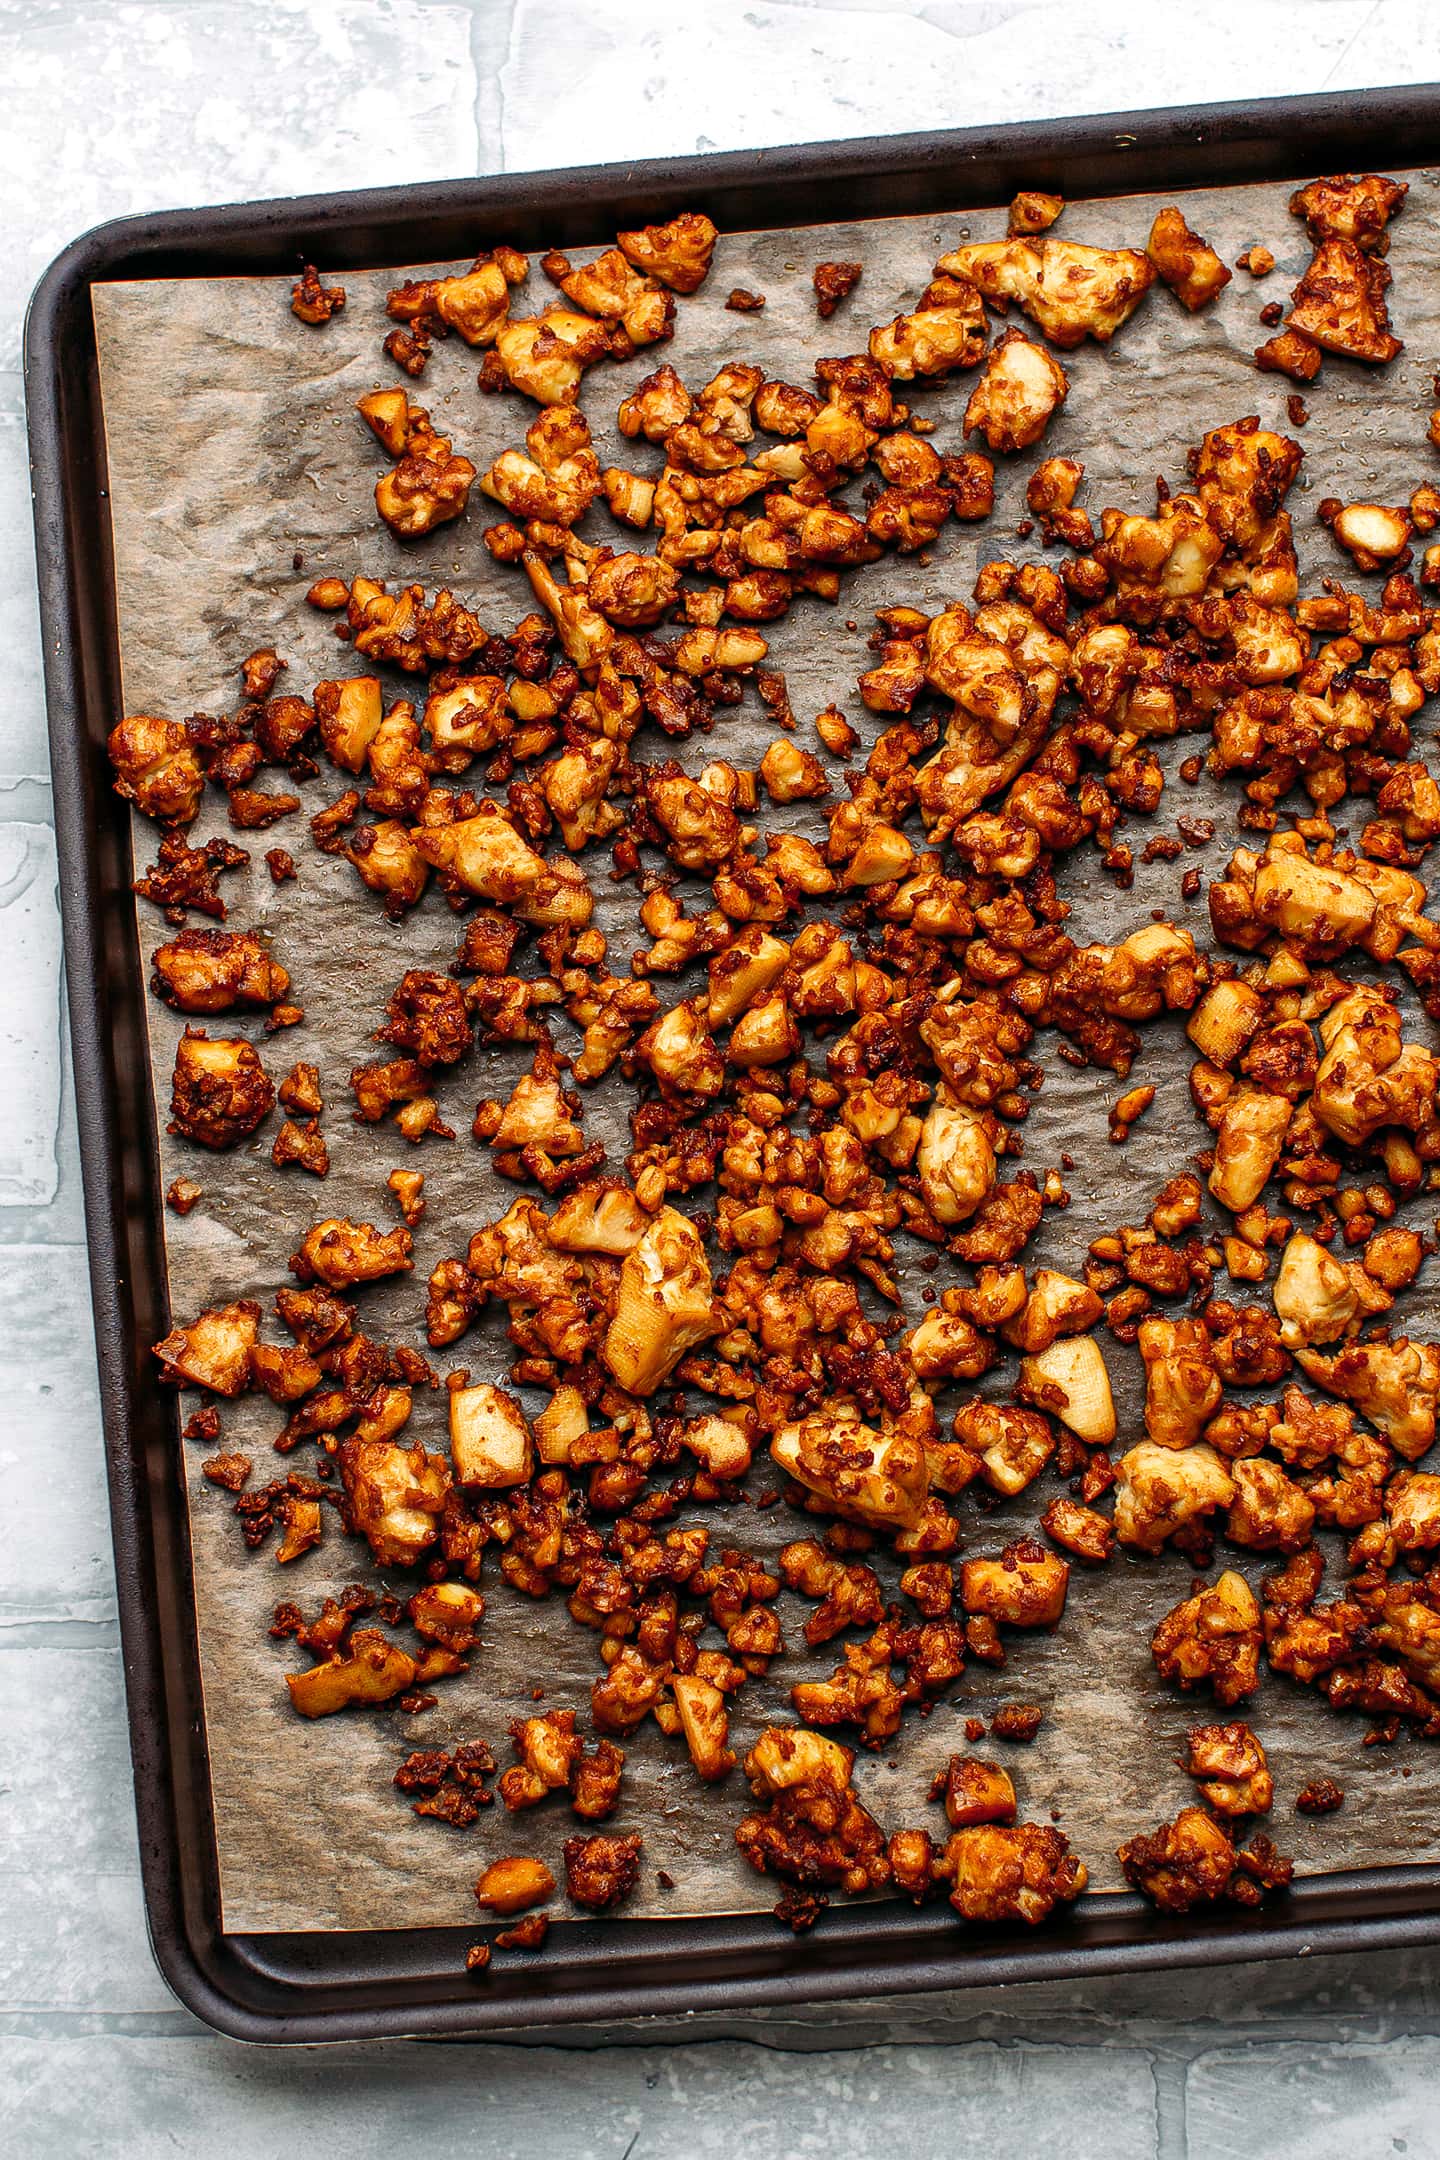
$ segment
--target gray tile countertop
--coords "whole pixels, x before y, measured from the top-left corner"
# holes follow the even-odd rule
[[[302,2141],[313,2152],[605,2156],[847,2153],[882,2134],[915,2156],[1047,2146],[1120,2160],[1440,2152],[1428,2080],[1440,2073],[1439,1960],[1420,1952],[1064,1988],[854,2004],[822,2011],[586,2036],[580,2046],[251,2050],[217,2039],[176,2006],[151,1965],[141,1912],[68,1076],[20,371],[22,311],[33,282],[60,246],[88,225],[122,212],[312,190],[1012,118],[1424,80],[1440,72],[1433,0],[832,0],[679,0],[215,0],[0,0],[0,645],[8,666],[0,722],[0,1346],[9,1377],[0,1424],[0,1485],[7,1503],[0,1587],[0,2137],[17,2156],[273,2155]]]

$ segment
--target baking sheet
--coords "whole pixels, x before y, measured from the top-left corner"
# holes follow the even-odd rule
[[[476,489],[467,518],[407,548],[378,523],[371,493],[384,459],[352,409],[359,394],[397,375],[379,353],[391,269],[346,277],[348,310],[318,333],[289,316],[287,279],[219,279],[96,287],[126,710],[228,710],[244,654],[272,642],[291,664],[281,690],[359,668],[302,595],[322,573],[451,585],[488,627],[505,632],[532,604],[522,574],[493,565],[479,536],[498,511]],[[233,1932],[464,1924],[474,1876],[501,1851],[538,1851],[554,1865],[575,1823],[562,1797],[513,1820],[497,1805],[466,1833],[415,1819],[389,1779],[405,1749],[483,1736],[505,1762],[507,1722],[539,1707],[587,1707],[598,1647],[555,1598],[535,1605],[487,1571],[483,1644],[427,1714],[355,1713],[310,1724],[291,1715],[280,1675],[299,1659],[265,1632],[277,1598],[304,1605],[375,1571],[327,1513],[327,1542],[285,1571],[244,1549],[226,1497],[199,1476],[202,1447],[184,1447],[224,1923]],[[269,1304],[305,1228],[322,1214],[394,1221],[384,1176],[399,1161],[425,1170],[428,1210],[415,1235],[415,1273],[359,1294],[367,1332],[421,1343],[424,1277],[516,1196],[467,1133],[476,1100],[506,1093],[529,1061],[524,1048],[481,1049],[440,1078],[441,1111],[462,1137],[409,1150],[394,1130],[350,1123],[349,1068],[373,1056],[385,997],[407,966],[446,966],[461,928],[438,894],[393,926],[344,861],[315,854],[297,818],[248,837],[250,866],[222,881],[233,926],[267,929],[307,1014],[302,1027],[265,1039],[258,1014],[211,1024],[253,1038],[275,1079],[302,1057],[321,1065],[332,1170],[323,1184],[269,1163],[274,1117],[249,1148],[216,1158],[162,1134],[162,1176],[196,1175],[206,1195],[189,1218],[165,1217],[171,1298],[178,1317],[246,1290]],[[1281,186],[1188,193],[1185,211],[1230,263],[1253,240],[1275,251],[1277,272],[1258,285],[1239,272],[1216,306],[1192,318],[1158,285],[1112,347],[1066,355],[1072,395],[1037,453],[1002,462],[993,518],[944,531],[928,562],[890,557],[847,576],[838,609],[806,599],[766,632],[808,743],[813,713],[836,701],[870,744],[881,727],[854,692],[876,607],[967,600],[981,562],[1040,550],[1017,539],[1026,478],[1040,454],[1071,454],[1086,463],[1085,506],[1150,510],[1156,475],[1183,483],[1185,451],[1205,428],[1251,412],[1284,429],[1288,381],[1253,371],[1259,306],[1287,294],[1310,252]],[[1101,1889],[1118,1884],[1114,1845],[1191,1797],[1174,1759],[1187,1726],[1210,1711],[1159,1686],[1147,1651],[1154,1620],[1188,1589],[1190,1566],[1175,1554],[1074,1572],[1065,1622],[1054,1637],[1013,1636],[1006,1669],[976,1668],[878,1757],[860,1756],[856,1782],[886,1828],[939,1818],[924,1793],[972,1717],[1014,1700],[1044,1704],[1047,1720],[1031,1748],[1005,1748],[1027,1816],[1060,1821]],[[649,470],[660,455],[615,434],[617,403],[663,357],[695,388],[729,358],[805,383],[817,356],[861,348],[868,326],[915,302],[940,252],[1003,231],[1003,211],[722,237],[707,287],[678,307],[674,342],[588,374],[581,399],[602,460]],[[1331,360],[1307,396],[1306,470],[1292,497],[1305,587],[1345,566],[1311,513],[1324,494],[1402,501],[1434,462],[1424,443],[1440,263],[1435,174],[1421,173],[1394,231],[1392,317],[1408,349],[1381,374]],[[1362,1726],[1270,1675],[1250,1707],[1277,1774],[1276,1835],[1304,1872],[1429,1859],[1439,1767],[1423,1748],[1361,1749]],[[1121,1151],[1105,1135],[1115,1076],[1068,1067],[1041,1038],[1047,1080],[1025,1128],[1025,1164],[1039,1172],[1071,1153],[1069,1210],[1049,1213],[1026,1259],[1077,1271],[1091,1237],[1142,1216],[1156,1187],[1206,1141],[1185,1088],[1189,1059],[1178,1022],[1153,1025],[1133,1078],[1157,1082],[1157,1102]],[[644,1831],[646,1868],[629,1914],[763,1909],[778,1890],[739,1861],[731,1832],[747,1802],[739,1770],[719,1791],[698,1786],[682,1747],[650,1726],[627,1742],[625,1795],[612,1827]],[[1237,792],[1182,787],[1173,768],[1202,743],[1183,738],[1161,749],[1170,782],[1158,813],[1126,833],[1136,852],[1182,812],[1217,818],[1210,849],[1144,868],[1122,894],[1084,848],[1062,866],[1077,939],[1121,937],[1159,908],[1205,937],[1204,905],[1178,896],[1186,867],[1217,875],[1233,843]],[[523,436],[533,405],[476,391],[474,355],[452,340],[411,391],[479,468]],[[781,1596],[789,1652],[737,1698],[730,1737],[739,1751],[787,1705],[793,1680],[829,1674],[841,1645],[804,1652],[805,1602]],[[757,763],[769,725],[753,693],[704,739],[639,742],[641,756]],[[1059,230],[1079,240],[1142,245],[1160,196],[1071,206]],[[806,1530],[808,1518],[750,1509],[682,1512],[764,1556]],[[606,853],[585,857],[618,973],[643,938],[633,886],[610,887]],[[1054,1480],[987,1514],[959,1502],[966,1553],[989,1552],[1035,1520]],[[266,1446],[281,1413],[249,1398],[222,1408],[226,1443],[254,1456],[257,1484],[285,1466]],[[615,1074],[585,1096],[585,1131],[623,1160],[629,1090]],[[808,273],[827,256],[864,260],[863,284],[828,324],[816,320]],[[503,1314],[490,1317],[437,1361],[504,1380]],[[1140,1357],[1105,1338],[1125,1445],[1139,1432]],[[912,395],[954,452],[973,373]],[[162,1121],[181,1018],[150,1001],[151,1047]],[[1350,1795],[1340,1815],[1313,1821],[1290,1814],[1297,1788],[1324,1770]],[[417,1394],[409,1435],[444,1447],[445,1397]],[[899,1236],[908,1319],[921,1305],[923,1248]],[[274,888],[262,858],[273,844],[293,848],[300,882]],[[307,816],[341,791],[330,768],[300,791]],[[735,285],[767,294],[764,314],[729,314],[723,300]],[[139,909],[144,954],[172,933],[148,904]],[[154,859],[155,828],[137,819],[137,864]],[[227,832],[223,807],[208,802],[196,833]],[[792,805],[782,822],[820,830],[821,814]],[[1268,1562],[1220,1547],[1254,1582]],[[580,530],[615,543],[603,507]],[[750,1484],[775,1482],[762,1456]],[[531,304],[552,296],[536,271]]]

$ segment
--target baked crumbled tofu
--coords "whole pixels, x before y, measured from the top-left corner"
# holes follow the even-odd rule
[[[243,1151],[244,1223],[222,1159],[201,1188],[167,1161],[168,1229],[213,1301],[154,1346],[162,1380],[198,1390],[199,1499],[297,1583],[360,1577],[313,1609],[275,1605],[295,1715],[383,1706],[424,1719],[476,1654],[519,1689],[503,1773],[483,1739],[412,1750],[392,1782],[451,1837],[489,1819],[567,1825],[564,1889],[581,1912],[644,1911],[719,1822],[801,1933],[834,1897],[891,1892],[989,1929],[1044,1922],[1087,1888],[1083,1781],[1027,1822],[1028,1787],[1079,1698],[1035,1631],[1075,1636],[1075,1597],[1150,1643],[1156,1703],[1214,1719],[1166,1742],[1199,1804],[1118,1847],[1125,1878],[1168,1915],[1259,1903],[1292,1869],[1257,1826],[1286,1789],[1264,1666],[1384,1740],[1440,1737],[1439,1348],[1424,1317],[1440,1159],[1440,923],[1428,909],[1440,797],[1429,751],[1440,672],[1440,488],[1424,471],[1333,472],[1319,399],[1284,393],[1288,433],[1237,406],[1190,416],[1189,453],[1162,472],[1111,476],[1143,375],[1160,443],[1243,297],[1185,201],[1155,203],[1143,251],[1060,238],[1061,196],[1030,189],[908,291],[856,235],[853,260],[743,268],[699,209],[530,259],[506,244],[388,293],[387,380],[358,396],[354,480],[421,579],[320,555],[237,632],[231,699],[183,718],[107,715],[115,790],[163,831],[136,890],[169,926],[147,941],[179,1143]],[[1266,301],[1257,366],[1309,385],[1329,354],[1383,366],[1402,349],[1387,310],[1403,184],[1375,174],[1317,178],[1290,201],[1314,248],[1289,305]],[[543,1945],[561,1865],[552,1846],[475,1863],[496,1954]],[[916,1724],[976,1711],[934,1784],[913,1785]],[[831,354],[787,350],[795,293],[848,328]],[[358,313],[307,269],[296,310],[343,342]],[[294,845],[254,861],[214,828],[293,818]],[[1159,279],[1145,368],[1103,353]],[[334,1216],[295,1220],[296,1168],[330,1178]],[[277,1090],[261,1035],[309,1025]],[[477,438],[451,394],[458,364],[487,396]],[[1307,1761],[1301,1812],[1333,1810],[1339,1789]],[[348,653],[312,683],[299,657],[330,637]],[[655,1766],[693,1811],[656,1809]],[[1254,279],[1277,267],[1258,242],[1237,259]]]

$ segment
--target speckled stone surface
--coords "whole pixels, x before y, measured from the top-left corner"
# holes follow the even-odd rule
[[[0,649],[6,658],[0,742],[0,1493],[0,2144],[28,2160],[172,2154],[253,2160],[294,2148],[351,2155],[554,2154],[566,2160],[855,2153],[879,2137],[916,2159],[994,2149],[1158,2160],[1440,2153],[1432,2094],[1440,2062],[1439,1959],[1427,1953],[882,2003],[575,2036],[574,2046],[249,2050],[215,2038],[173,2003],[150,1961],[141,1912],[68,1083],[19,363],[27,291],[59,246],[89,224],[122,212],[325,188],[1031,116],[1421,80],[1440,72],[1432,0],[1148,0],[1148,4],[991,0],[826,0],[788,5],[591,0],[0,0]]]

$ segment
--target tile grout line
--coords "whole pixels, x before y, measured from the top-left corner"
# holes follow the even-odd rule
[[[1157,2160],[1185,2160],[1188,2153],[1188,2133],[1186,2115],[1186,2093],[1190,2056],[1172,2046],[1149,2050],[1155,2098],[1155,2145]]]
[[[475,78],[474,116],[476,140],[475,169],[478,176],[506,171],[505,138],[506,100],[502,73],[512,57],[519,0],[506,0],[493,45],[488,35],[491,10],[472,4],[469,43]],[[492,51],[499,48],[499,59],[492,59]]]

